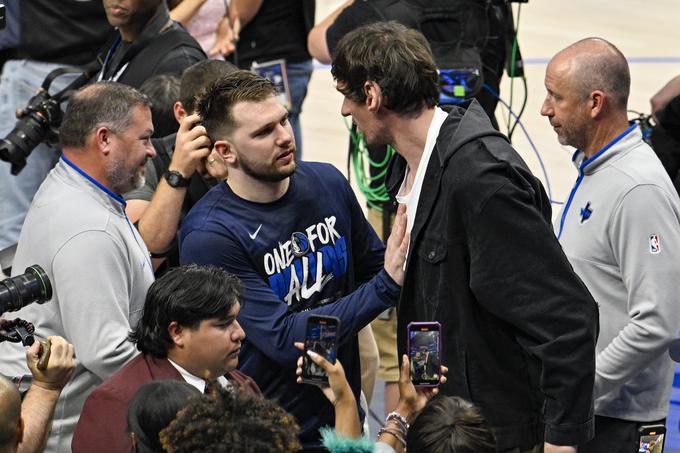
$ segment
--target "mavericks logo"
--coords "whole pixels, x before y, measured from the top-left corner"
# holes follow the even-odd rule
[[[264,267],[270,286],[280,299],[286,302],[289,306],[296,305],[309,299],[315,294],[322,291],[325,285],[335,277],[340,277],[346,273],[348,265],[348,254],[346,238],[340,235],[334,227],[336,222],[336,216],[327,217],[321,222],[311,225],[302,231],[294,232],[289,240],[284,243],[280,243],[272,250],[264,254]]]

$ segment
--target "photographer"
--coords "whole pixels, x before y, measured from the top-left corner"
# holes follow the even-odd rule
[[[26,107],[28,101],[51,71],[62,66],[94,63],[96,54],[111,33],[111,28],[105,23],[102,7],[98,0],[79,1],[77,6],[70,7],[59,2],[40,1],[22,2],[22,30],[66,30],[64,40],[59,33],[27,33],[21,39],[27,42],[25,48],[35,53],[35,62],[28,60],[7,62],[0,87],[0,97],[11,100],[0,111],[0,124],[5,124],[6,130],[0,130],[0,137],[5,137],[15,123],[15,110]],[[112,45],[99,58],[104,64],[95,79],[117,81],[138,88],[146,80],[158,74],[179,74],[190,65],[206,58],[199,45],[180,25],[171,20],[165,2],[161,0],[140,0],[132,3],[126,8],[119,7],[113,0],[103,0],[107,21],[118,29]],[[8,163],[0,163],[0,223],[0,251],[16,242],[28,208],[39,186],[60,156],[44,144],[39,144],[39,152],[31,153],[31,147],[19,153],[28,157],[28,164],[18,176],[11,176]],[[51,86],[53,92],[59,91],[74,79],[69,76],[59,76]],[[47,125],[59,127],[48,118]],[[163,136],[175,131],[158,131]],[[41,19],[37,26],[32,20]],[[44,61],[56,62],[48,65]],[[15,144],[14,148],[23,146]]]
[[[74,347],[63,338],[58,336],[50,336],[47,340],[50,344],[50,355],[45,369],[41,370],[38,365],[41,345],[36,341],[26,352],[26,361],[33,377],[32,384],[19,404],[19,392],[12,382],[0,376],[0,434],[0,451],[35,452],[43,450],[50,430],[55,407],[59,396],[72,375],[75,368]],[[16,434],[11,438],[12,431]],[[0,324],[5,320],[0,319]],[[18,409],[20,403],[20,413]]]
[[[8,22],[19,21],[19,41],[15,59],[8,60],[3,68],[0,86],[0,96],[3,100],[0,110],[0,138],[4,138],[12,129],[16,121],[16,110],[24,108],[29,100],[37,91],[46,75],[56,68],[75,65],[82,65],[94,60],[98,51],[113,33],[113,29],[109,26],[100,0],[84,0],[76,2],[55,2],[51,0],[21,1],[20,8],[8,8],[9,14],[19,9],[19,18],[8,17]],[[43,143],[29,158],[27,165],[18,177],[10,174],[10,165],[0,160],[0,251],[16,243],[24,218],[35,193],[47,174],[57,161],[59,155]],[[74,78],[65,76],[56,80],[52,87],[56,92],[66,86]]]

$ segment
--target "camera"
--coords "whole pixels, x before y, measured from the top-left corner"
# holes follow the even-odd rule
[[[17,122],[14,129],[0,142],[0,159],[11,163],[11,173],[16,176],[26,164],[26,159],[34,148],[44,140],[52,146],[56,146],[58,139],[58,128],[60,127],[63,115],[59,104],[59,100],[52,97],[46,91],[42,91],[30,99],[24,114]]]
[[[17,121],[13,130],[4,138],[0,140],[0,159],[11,163],[11,175],[17,175],[26,164],[26,160],[34,148],[43,141],[52,147],[57,147],[59,138],[58,133],[63,117],[60,104],[68,99],[72,91],[82,87],[98,71],[101,65],[97,59],[94,62],[83,67],[70,67],[58,68],[49,73],[42,83],[40,91],[30,99],[27,106],[23,109],[24,115]],[[73,73],[81,74],[66,87],[54,95],[49,95],[49,88],[53,80],[65,74]]]
[[[24,274],[0,281],[0,314],[6,312],[19,310],[27,305],[36,302],[42,304],[52,298],[52,289],[50,281],[45,272],[39,265],[34,265],[27,268]]]

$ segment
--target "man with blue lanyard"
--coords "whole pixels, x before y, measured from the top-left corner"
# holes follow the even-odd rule
[[[148,251],[142,239],[125,215],[125,203],[121,194],[143,184],[145,161],[156,154],[150,140],[153,130],[148,99],[134,89],[114,82],[99,82],[88,86],[73,95],[64,116],[60,137],[63,155],[39,189],[29,210],[21,232],[13,269],[21,270],[32,264],[43,266],[52,284],[54,296],[45,305],[32,304],[17,312],[16,316],[31,321],[40,337],[58,335],[68,339],[78,352],[76,371],[57,402],[54,421],[46,452],[70,451],[71,439],[85,399],[94,388],[114,373],[136,354],[135,346],[126,340],[127,334],[140,318],[147,290],[154,279]],[[6,342],[0,344],[0,374],[12,377],[29,375],[23,348],[19,345]]]
[[[677,303],[677,283],[680,278],[680,200],[667,174],[651,148],[642,141],[641,131],[627,120],[627,103],[630,87],[629,67],[624,56],[613,44],[598,38],[588,38],[571,45],[557,54],[548,65],[545,80],[547,95],[540,112],[549,118],[561,144],[577,148],[572,159],[578,170],[578,178],[561,213],[555,221],[555,230],[569,260],[600,306],[601,329],[597,345],[595,388],[595,439],[579,448],[579,452],[630,452],[638,450],[638,432],[642,425],[663,424],[667,415],[674,367],[666,351],[680,326],[680,308]]]

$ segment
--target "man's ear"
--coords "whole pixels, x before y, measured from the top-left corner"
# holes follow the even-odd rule
[[[93,139],[97,148],[102,154],[107,155],[111,152],[110,142],[112,133],[106,126],[101,126],[95,130]]]
[[[173,111],[176,121],[177,121],[179,125],[181,122],[188,114],[184,108],[184,107],[180,101],[176,101],[173,106]]]
[[[383,95],[381,89],[377,83],[373,81],[366,81],[363,87],[366,98],[365,102],[367,107],[369,111],[375,111],[379,110],[382,104],[383,100]]]
[[[590,106],[590,116],[594,119],[598,117],[603,113],[604,109],[604,104],[609,101],[608,97],[600,90],[596,90],[591,93],[589,98]]]
[[[229,140],[219,140],[213,143],[213,148],[225,161],[229,165],[235,165],[238,159],[234,151],[234,147]]]
[[[167,330],[171,339],[176,347],[180,347],[184,346],[184,333],[187,330],[176,321],[172,321],[168,326]]]

